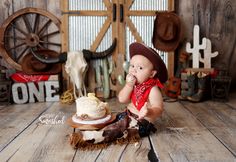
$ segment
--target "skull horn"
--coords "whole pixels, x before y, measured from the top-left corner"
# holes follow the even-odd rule
[[[67,58],[67,54],[66,52],[62,53],[57,57],[53,58],[46,57],[42,55],[41,55],[32,48],[31,47],[31,51],[34,57],[40,61],[47,64],[59,63],[63,63],[66,62]]]
[[[89,50],[83,49],[85,50],[82,50],[84,57],[86,60],[100,59],[110,55],[115,50],[117,42],[117,39],[115,38],[112,43],[112,44],[109,48],[104,51],[100,52],[93,52]]]
[[[100,52],[93,52],[89,50],[84,49],[82,52],[86,61],[92,60],[95,59],[100,59],[105,57],[109,55],[113,52],[115,48],[117,43],[117,39],[115,38],[112,43],[112,44],[109,48],[104,51]],[[67,58],[67,52],[65,52],[61,53],[58,57],[54,58],[44,57],[46,56],[40,55],[38,52],[37,53],[35,48],[31,48],[31,51],[35,58],[44,63],[49,64],[58,63],[62,63],[66,62]]]

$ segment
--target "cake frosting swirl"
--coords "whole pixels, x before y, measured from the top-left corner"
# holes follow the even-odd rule
[[[108,114],[109,114],[109,108],[108,103],[100,101],[95,95],[94,93],[88,93],[88,97],[84,96],[77,99],[76,100],[76,116],[81,119],[86,120],[93,120],[100,119],[104,117]]]

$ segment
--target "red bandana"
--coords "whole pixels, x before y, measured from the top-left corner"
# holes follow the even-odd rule
[[[133,104],[134,104],[137,109],[138,110],[140,111],[143,105],[144,105],[148,98],[150,92],[152,88],[152,87],[157,86],[161,88],[163,88],[164,87],[159,80],[160,79],[154,79],[152,78],[148,80],[147,81],[142,83],[138,85],[135,85],[134,89],[131,95],[131,99]]]

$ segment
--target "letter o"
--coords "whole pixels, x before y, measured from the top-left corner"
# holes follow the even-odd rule
[[[28,100],[28,93],[26,84],[22,83],[15,83],[12,85],[12,89],[13,101],[18,104],[23,104],[27,102]],[[22,91],[17,91],[20,90]]]

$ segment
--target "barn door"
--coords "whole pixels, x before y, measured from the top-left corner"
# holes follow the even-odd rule
[[[114,33],[114,25],[116,17],[115,9],[115,4],[109,0],[69,0],[67,1],[61,1],[63,5],[62,4],[63,22],[64,34],[62,38],[64,41],[63,46],[63,50],[66,51],[89,49],[92,51],[103,51],[111,46],[112,43],[115,38]],[[97,95],[107,98],[110,96],[111,87],[110,84],[110,80],[109,80],[113,66],[113,62],[111,56],[110,58],[95,61],[91,61],[89,67],[88,76],[89,80],[87,82],[89,90],[97,93]],[[116,50],[112,53],[115,54]]]
[[[117,0],[118,6],[118,14],[120,20],[118,30],[119,44],[118,42],[119,48],[119,52],[125,54],[125,60],[129,60],[128,45],[135,41],[139,42],[143,42],[149,46],[155,49],[153,46],[152,41],[154,23],[155,17],[157,12],[170,11],[174,11],[174,0]],[[168,69],[169,75],[172,76],[174,68],[173,66],[174,58],[173,52],[165,53],[167,52],[159,51],[157,50],[166,64]]]
[[[89,49],[92,51],[102,51],[108,48],[116,37],[117,41],[117,45],[111,57],[102,60],[90,61],[90,70],[87,75],[89,79],[88,84],[89,91],[95,91],[99,97],[107,98],[119,91],[122,86],[119,84],[118,79],[124,77],[124,71],[122,66],[125,60],[129,61],[128,45],[134,41],[143,42],[149,46],[152,46],[151,39],[152,38],[153,26],[156,11],[169,10],[171,5],[172,5],[171,0],[72,0],[64,1],[62,0],[62,12],[63,16],[62,21],[62,50],[67,51]],[[159,52],[168,66],[169,64],[168,54],[160,51]]]

